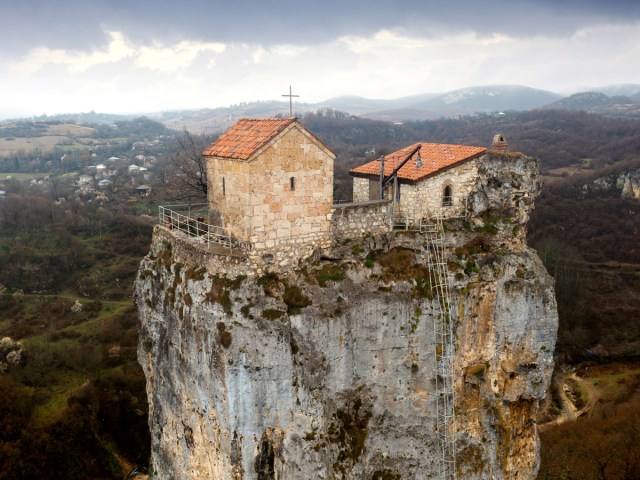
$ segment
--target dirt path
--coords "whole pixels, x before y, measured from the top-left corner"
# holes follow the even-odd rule
[[[547,428],[552,426],[561,424],[568,421],[574,421],[579,417],[584,415],[594,407],[597,403],[599,396],[597,391],[589,381],[580,377],[574,372],[568,375],[566,372],[557,381],[561,382],[560,395],[560,408],[561,412],[557,418],[549,422],[539,425],[541,429]],[[575,389],[570,385],[569,380],[573,381],[578,385],[578,389],[585,391],[587,399],[584,406],[579,410],[570,397]]]

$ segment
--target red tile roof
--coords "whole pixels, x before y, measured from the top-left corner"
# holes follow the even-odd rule
[[[247,160],[281,132],[288,126],[298,120],[294,117],[280,119],[276,118],[248,118],[240,119],[236,124],[231,127],[215,142],[202,153],[206,156],[213,156],[243,160]]]
[[[421,168],[416,165],[417,154],[402,167],[398,173],[398,179],[415,182],[449,168],[453,166],[478,157],[487,152],[486,148],[460,145],[427,143],[419,142],[385,156],[384,175],[389,176],[414,148],[421,146],[419,151],[423,164]],[[365,177],[380,176],[380,160],[374,160],[349,171],[352,176]]]

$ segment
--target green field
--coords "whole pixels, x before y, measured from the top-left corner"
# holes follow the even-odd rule
[[[29,181],[33,179],[42,178],[44,175],[40,173],[30,173],[8,172],[2,172],[0,175],[0,181],[6,180]]]
[[[109,143],[103,138],[92,137],[99,132],[94,128],[70,123],[68,124],[41,124],[36,128],[30,128],[26,127],[15,134],[11,134],[6,127],[0,127],[0,157],[5,157],[15,154],[27,154],[34,151],[51,152],[57,147],[70,151],[103,145]],[[109,142],[117,142],[124,139],[118,139],[110,138]]]

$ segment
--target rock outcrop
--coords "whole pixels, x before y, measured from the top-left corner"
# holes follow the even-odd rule
[[[25,352],[21,343],[16,341],[9,337],[3,337],[0,341],[0,374],[5,372],[13,367],[21,365],[25,362]]]
[[[634,199],[640,199],[640,169],[631,170],[614,173],[599,177],[590,183],[583,186],[583,192],[609,191],[618,192],[621,198]]]
[[[149,254],[142,262],[134,289],[141,322],[138,356],[146,375],[150,409],[153,469],[157,479],[438,479],[435,427],[434,368],[439,347],[433,338],[437,304],[428,269],[429,248],[421,232],[403,232],[344,239],[289,272],[268,273],[258,277],[239,258],[212,256],[158,225]],[[491,155],[484,161],[471,201],[471,217],[446,221],[447,260],[456,333],[456,353],[454,364],[456,467],[460,479],[534,479],[540,457],[535,416],[551,380],[557,324],[557,314],[552,281],[534,251],[525,246],[526,223],[539,189],[536,160],[518,154]]]

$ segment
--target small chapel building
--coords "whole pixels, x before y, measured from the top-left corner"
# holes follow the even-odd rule
[[[294,117],[284,118],[248,118],[240,120],[203,152],[207,161],[209,217],[212,223],[228,229],[233,237],[249,245],[252,250],[280,252],[294,248],[294,255],[305,257],[309,248],[326,247],[330,239],[331,214],[333,205],[333,163],[336,155],[311,133]]]
[[[395,222],[412,223],[438,215],[444,219],[465,214],[467,199],[477,178],[478,168],[482,158],[488,150],[484,147],[418,142],[376,160],[368,162],[349,171],[353,179],[353,202],[360,202],[386,198],[393,200]],[[381,164],[384,170],[383,180],[390,179],[381,195]]]
[[[419,142],[353,169],[349,172],[353,178],[353,203],[333,205],[333,190],[335,154],[308,130],[294,117],[284,118],[242,118],[203,152],[207,162],[209,228],[222,229],[230,244],[239,245],[254,264],[277,265],[283,268],[340,243],[341,239],[391,232],[396,224],[417,225],[423,219],[463,216],[467,213],[467,201],[477,181],[479,167],[487,151],[485,147]],[[497,134],[493,145],[506,152],[507,145],[504,136]]]

